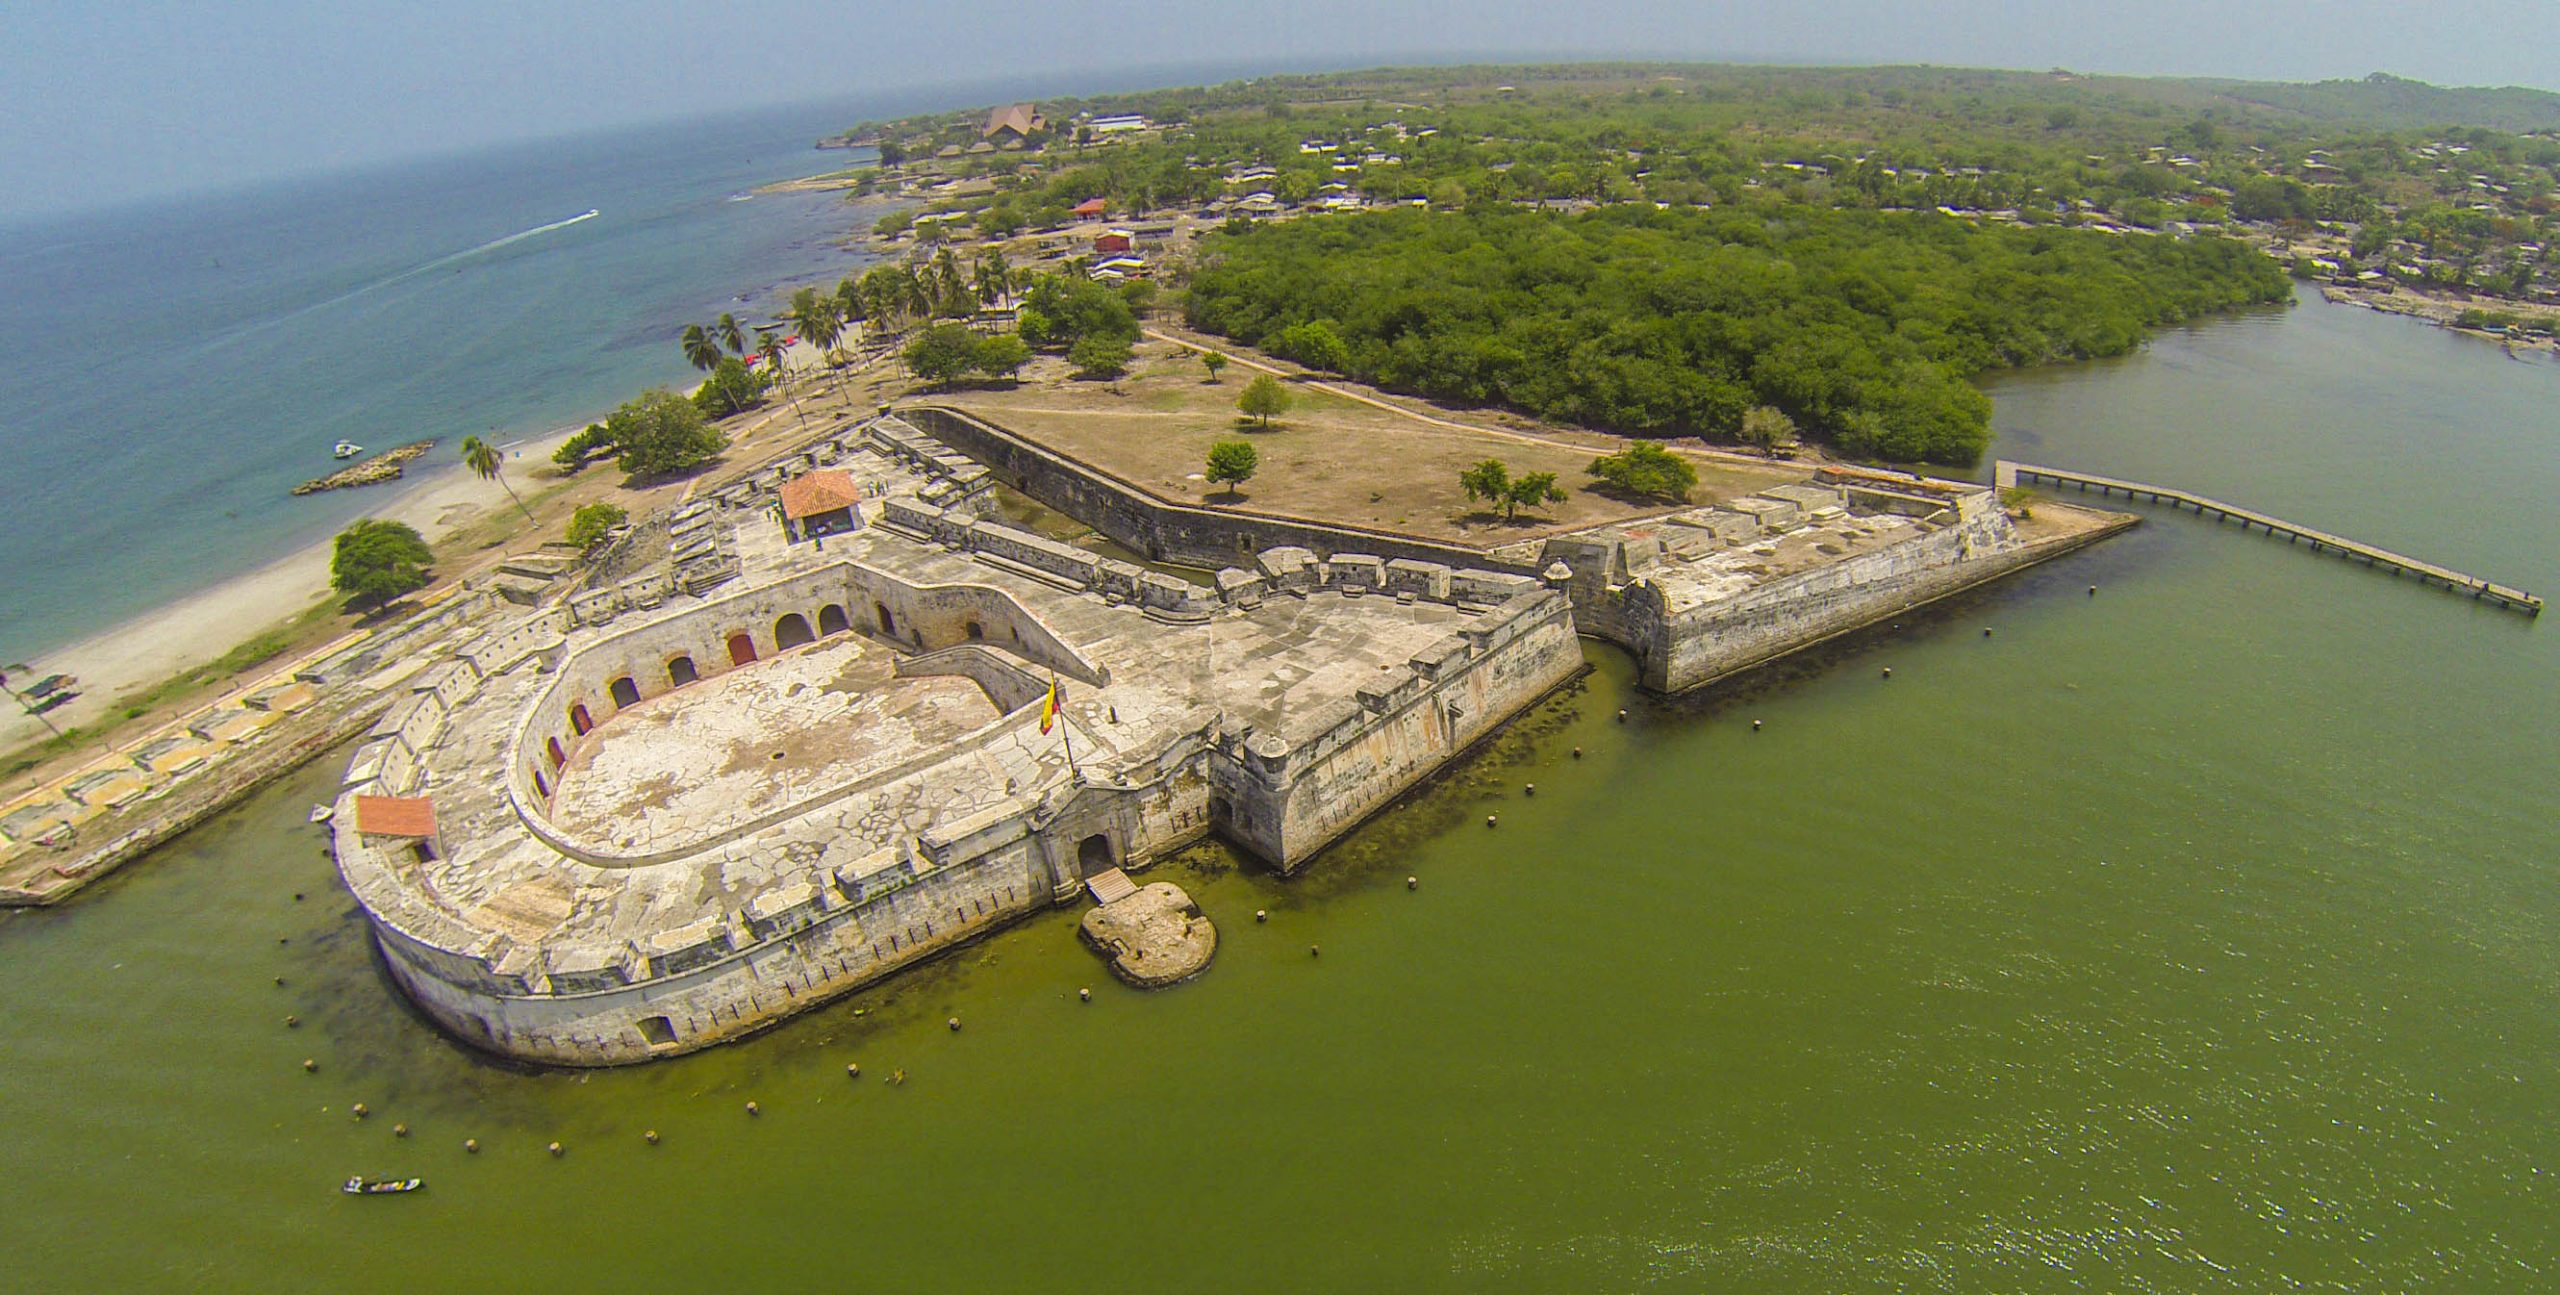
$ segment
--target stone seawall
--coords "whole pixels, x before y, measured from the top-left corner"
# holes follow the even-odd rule
[[[968,411],[926,405],[897,408],[896,416],[981,464],[1008,486],[1095,529],[1113,541],[1158,561],[1213,569],[1249,562],[1257,552],[1278,547],[1300,547],[1324,556],[1343,551],[1522,573],[1530,568],[1497,559],[1482,551],[1352,526],[1322,524],[1241,511],[1205,509],[1164,501],[1132,483],[1031,441]]]

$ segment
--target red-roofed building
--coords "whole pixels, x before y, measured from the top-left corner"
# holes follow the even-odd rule
[[[862,492],[847,472],[840,469],[817,469],[784,483],[779,492],[786,534],[794,540],[850,531],[861,524],[857,506]]]
[[[1080,218],[1096,218],[1106,215],[1108,211],[1108,205],[1105,199],[1096,196],[1081,203],[1071,209],[1071,215]]]
[[[432,801],[423,797],[399,797],[359,795],[354,798],[353,812],[358,836],[409,842],[420,861],[432,860],[440,854],[436,816]]]

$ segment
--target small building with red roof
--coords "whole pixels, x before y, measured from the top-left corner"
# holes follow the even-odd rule
[[[784,483],[778,492],[787,537],[797,540],[850,531],[861,525],[858,506],[862,491],[846,471],[839,469],[816,469]]]
[[[1106,215],[1108,211],[1108,203],[1104,198],[1096,197],[1080,203],[1071,209],[1071,215],[1080,218],[1097,218]]]

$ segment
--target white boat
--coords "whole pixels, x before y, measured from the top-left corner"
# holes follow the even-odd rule
[[[351,441],[341,440],[334,445],[332,452],[334,457],[342,460],[356,457],[364,453],[364,447]]]

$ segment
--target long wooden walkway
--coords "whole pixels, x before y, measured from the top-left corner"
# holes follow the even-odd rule
[[[2224,520],[2233,520],[2292,542],[2308,542],[2315,552],[2333,553],[2432,584],[2530,616],[2538,616],[2544,604],[2541,597],[2366,544],[2191,493],[2093,474],[2002,460],[1995,463],[1995,485],[2004,490],[2029,480],[2041,480],[2111,495],[2120,492],[2130,499],[2147,499]]]

